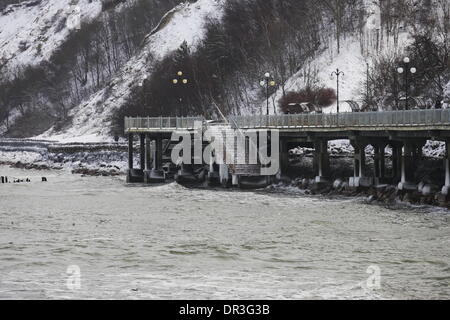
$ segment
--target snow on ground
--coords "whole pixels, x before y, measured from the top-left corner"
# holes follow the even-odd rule
[[[336,89],[336,77],[331,75],[334,70],[338,69],[345,73],[340,78],[340,101],[351,100],[360,100],[360,94],[359,92],[366,73],[366,64],[365,59],[361,53],[359,41],[352,38],[350,38],[343,43],[339,54],[334,54],[327,50],[322,53],[307,66],[313,70],[318,69],[317,80],[319,85]],[[305,80],[303,77],[304,70],[302,69],[295,74],[286,82],[285,89],[286,92],[293,91],[297,91],[305,87]],[[336,112],[337,108],[336,104],[323,110],[326,113]],[[350,107],[346,104],[341,104],[340,109],[341,112],[351,111]],[[280,88],[275,95],[276,104],[282,96],[282,91]],[[271,100],[270,113],[274,113],[272,98]]]
[[[151,73],[153,66],[167,55],[180,47],[185,40],[192,51],[204,37],[204,25],[210,19],[218,19],[222,17],[224,0],[199,0],[195,3],[182,3],[164,16],[160,24],[146,39],[142,50],[127,63],[105,88],[92,95],[89,99],[73,109],[70,114],[73,118],[72,127],[63,132],[57,132],[52,129],[37,137],[39,139],[49,139],[61,142],[74,141],[87,141],[91,142],[98,141],[111,141],[110,129],[113,112],[123,105],[130,93],[132,87],[137,87],[145,75]]]
[[[64,133],[60,134],[48,134],[48,132],[41,135],[33,137],[29,139],[35,140],[39,140],[43,139],[57,143],[110,143],[114,141],[114,137],[110,135],[104,135],[96,133],[90,133],[79,135],[72,135]]]
[[[42,154],[40,152],[36,151],[37,152],[29,151],[17,151],[12,152],[1,150],[0,151],[0,159],[4,162],[8,162],[15,163],[19,162],[32,164],[31,163],[37,164],[44,163],[44,159]]]
[[[15,122],[21,115],[20,111],[17,109],[13,109],[10,111],[9,122],[10,124]],[[0,136],[4,134],[8,129],[4,120],[1,124],[0,122]]]
[[[354,149],[349,140],[344,139],[342,140],[332,140],[328,142],[328,151],[331,156],[344,156],[353,157]],[[443,158],[445,155],[445,143],[440,141],[433,141],[429,140],[431,141],[427,141],[423,148],[423,156],[429,158]],[[302,147],[297,147],[289,151],[293,155],[299,156],[308,155],[313,155],[314,149]],[[365,150],[367,155],[372,156],[374,155],[374,150],[372,146],[368,145]],[[392,155],[392,149],[388,147],[385,150],[386,155]]]
[[[359,101],[361,97],[361,92],[360,92],[366,73],[367,68],[365,59],[360,52],[360,44],[357,41],[347,42],[345,46],[341,49],[341,53],[332,60],[324,55],[323,54],[317,62],[321,67],[318,77],[326,87],[333,88],[337,88],[336,76],[332,76],[332,72],[337,72],[337,69],[344,74],[340,76],[339,89],[339,100],[341,101],[352,100]],[[337,104],[333,104],[332,106],[323,110],[324,113],[337,113]],[[351,109],[348,104],[342,103],[340,105],[340,112],[351,112]]]
[[[288,79],[285,85],[285,92],[297,91],[305,87],[304,69],[317,70],[316,85],[337,89],[337,80],[335,75],[331,75],[338,69],[345,74],[340,76],[339,89],[340,112],[351,112],[350,106],[343,101],[352,100],[357,102],[361,105],[364,84],[367,74],[367,62],[370,65],[372,59],[379,55],[401,55],[403,51],[412,40],[406,31],[399,35],[398,41],[395,43],[393,37],[384,37],[382,42],[378,45],[382,48],[378,51],[370,47],[366,47],[363,54],[360,40],[355,37],[350,37],[341,42],[340,54],[337,53],[336,43],[325,50],[298,72]],[[278,102],[282,95],[281,87],[270,100],[270,113],[274,114],[273,97],[278,108]],[[329,107],[323,109],[324,113],[337,113],[337,102]]]
[[[5,164],[10,164],[23,166],[24,168],[59,169],[65,170],[70,172],[74,170],[78,173],[83,173],[83,170],[91,170],[97,173],[117,174],[126,172],[128,164],[128,153],[126,150],[127,144],[55,144],[48,141],[38,141],[14,139],[5,140],[0,140],[0,165]],[[139,161],[139,157],[136,153],[135,162],[136,168]]]
[[[61,45],[74,29],[79,28],[80,23],[90,21],[98,16],[102,11],[102,5],[101,0],[32,0],[22,2],[18,4],[7,6],[0,14],[0,67],[7,67],[10,71],[19,66],[30,65],[36,65],[43,61],[48,60],[56,49]]]
[[[444,90],[444,102],[445,106],[443,107],[450,108],[450,80],[448,84],[447,84],[445,89]]]

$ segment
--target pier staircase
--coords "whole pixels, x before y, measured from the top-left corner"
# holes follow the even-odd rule
[[[222,124],[220,125],[213,125],[208,127],[213,136],[222,138],[224,142],[224,148],[222,156],[224,165],[221,174],[221,179],[223,178],[228,179],[228,175],[245,176],[260,176],[261,168],[261,164],[248,164],[249,160],[248,147],[244,155],[240,155],[238,149],[237,140],[239,136],[244,134],[240,129],[233,129],[230,125]]]

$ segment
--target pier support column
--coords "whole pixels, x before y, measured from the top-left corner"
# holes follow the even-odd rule
[[[160,170],[162,169],[162,160],[163,144],[163,140],[161,136],[159,136],[156,138],[155,151],[155,168],[153,169]]]
[[[444,159],[444,167],[445,173],[444,171],[445,177],[445,184],[442,189],[441,193],[446,196],[450,196],[450,141],[447,140],[445,143],[446,145],[446,149]]]
[[[317,174],[315,179],[316,183],[327,182],[330,176],[330,164],[328,150],[328,140],[317,140],[313,142],[315,151],[314,158],[316,173]]]
[[[199,141],[195,142],[195,134],[190,136],[191,142],[190,159],[188,159],[187,163],[181,162],[180,167],[175,176],[176,182],[183,184],[189,184],[199,182],[195,173],[195,164],[199,162],[200,159],[196,158],[196,154],[195,145]],[[182,151],[185,152],[186,150]]]
[[[127,183],[142,183],[144,179],[143,178],[143,170],[138,169],[134,169],[134,153],[133,142],[134,136],[131,132],[129,135],[128,146],[128,151],[129,155],[128,160],[129,168],[127,174],[127,180],[126,178]]]
[[[161,183],[165,182],[165,174],[163,170],[162,169],[162,164],[163,140],[161,135],[158,135],[155,140],[155,146],[153,159],[153,163],[154,165],[148,177],[148,182],[151,183]]]
[[[220,164],[219,167],[219,176],[220,182],[222,186],[226,186],[228,184],[229,178],[229,170],[228,165],[224,164]]]
[[[144,181],[145,183],[149,183],[151,181],[149,180],[151,169],[151,140],[149,135],[147,133],[145,136],[145,157],[144,162],[145,160],[144,177]]]
[[[398,184],[398,183],[401,179],[401,166],[402,148],[402,144],[398,143],[391,143],[392,149],[392,176],[391,176],[393,185],[394,184]]]
[[[349,186],[354,188],[361,187],[370,187],[373,183],[373,178],[365,176],[366,160],[365,151],[366,143],[359,141],[350,141],[354,149],[354,176],[349,179]]]
[[[385,153],[386,143],[379,143],[374,145],[374,175],[375,179],[374,180],[374,184],[377,185],[385,182]]]
[[[280,161],[279,159],[280,168],[278,176],[280,178],[288,173],[289,165],[289,154],[288,141],[285,139],[280,139],[280,149],[279,153]]]
[[[232,186],[239,186],[239,176],[235,174],[233,174],[232,177]]]
[[[132,176],[133,172],[134,152],[133,147],[133,139],[134,137],[132,133],[129,133],[128,136],[128,166],[126,182],[129,183],[133,182]]]
[[[131,132],[128,136],[128,166],[129,170],[133,169],[134,155],[133,143],[133,139],[134,137],[132,133]]]
[[[211,151],[210,158],[209,168],[208,172],[207,181],[209,185],[215,185],[220,183],[220,179],[219,170],[215,170],[217,169],[217,165],[215,163],[215,154],[212,152]]]
[[[398,190],[416,190],[417,186],[414,181],[415,163],[420,159],[421,155],[421,150],[425,142],[423,141],[412,140],[408,140],[404,142],[403,152],[401,159],[401,180],[398,186]]]
[[[144,134],[140,134],[140,168],[143,172],[145,169],[145,136]]]

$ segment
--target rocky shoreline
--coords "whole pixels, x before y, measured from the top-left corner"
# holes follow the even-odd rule
[[[126,144],[112,143],[83,143],[59,144],[48,141],[37,141],[21,139],[5,139],[0,141],[0,165],[21,169],[48,170],[65,170],[75,174],[79,174],[83,176],[118,176],[126,173],[127,158],[128,156]]]
[[[436,157],[423,157],[417,164],[417,169],[415,173],[415,178],[417,182],[417,190],[399,190],[396,184],[387,182],[376,186],[353,188],[349,186],[348,180],[353,174],[353,158],[344,154],[330,155],[331,170],[332,174],[328,182],[316,183],[314,179],[314,172],[312,169],[312,156],[292,156],[290,162],[290,168],[287,176],[282,183],[285,185],[303,190],[305,194],[320,195],[328,197],[338,196],[353,197],[364,197],[368,203],[376,203],[391,206],[400,203],[407,203],[413,205],[427,205],[446,208],[450,208],[450,198],[442,194],[440,186],[444,184],[442,172],[443,172],[443,159]],[[369,156],[367,159],[367,176],[371,177],[373,170],[373,157]],[[306,173],[299,177],[299,172]],[[387,155],[387,162],[391,161]]]
[[[87,168],[83,167],[72,169],[71,172],[73,174],[78,174],[84,176],[116,176],[125,175],[125,173],[120,171],[120,168],[117,166],[101,164],[99,168]],[[0,166],[8,166],[12,168],[22,169],[27,170],[36,170],[40,171],[49,170],[63,170],[63,168],[59,166],[55,166],[42,164],[24,163],[20,161],[16,162],[0,162]]]
[[[23,163],[20,161],[16,162],[6,161],[0,161],[0,166],[8,166],[12,168],[22,169],[29,170],[61,170],[61,168],[57,167],[53,167],[43,164]]]
[[[387,184],[369,187],[351,188],[339,178],[332,183],[324,183],[316,184],[313,180],[305,179],[295,179],[289,186],[303,190],[305,194],[316,195],[320,195],[328,197],[338,196],[353,197],[360,197],[365,198],[368,203],[376,203],[391,206],[401,202],[416,205],[427,205],[446,208],[450,209],[450,198],[443,195],[438,191],[432,192],[425,194],[421,191],[424,184],[420,183],[417,190],[411,191],[399,190],[396,186]]]

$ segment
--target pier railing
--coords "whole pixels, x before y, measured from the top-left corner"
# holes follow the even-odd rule
[[[230,116],[230,122],[233,127],[246,128],[265,128],[269,127],[286,128],[299,128],[297,127],[312,128],[367,127],[382,127],[403,126],[407,127],[416,126],[435,126],[450,125],[450,109],[431,109],[429,110],[414,110],[396,111],[374,112],[343,113],[337,114],[301,114],[279,115],[237,116]]]
[[[202,117],[140,117],[125,117],[125,131],[140,130],[163,129],[194,129],[195,123],[200,121],[202,123],[206,120]]]
[[[333,128],[360,127],[417,127],[424,126],[428,127],[439,126],[450,126],[450,109],[432,109],[426,110],[387,111],[383,112],[363,112],[332,114],[301,114],[277,115],[230,116],[229,119],[232,128],[250,129],[255,128]],[[204,125],[206,121],[203,117],[160,117],[156,118],[144,117],[125,117],[125,132],[135,131],[158,130],[194,129],[196,122],[200,121]]]

